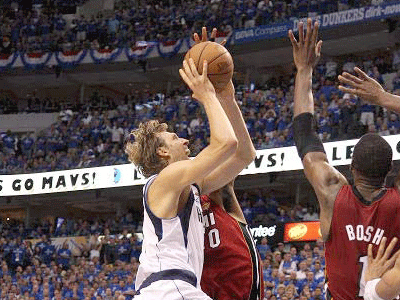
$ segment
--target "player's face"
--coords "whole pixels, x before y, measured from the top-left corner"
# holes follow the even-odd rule
[[[190,151],[188,147],[188,140],[181,138],[178,137],[175,133],[167,132],[163,132],[159,134],[160,136],[164,141],[166,147],[163,147],[165,151],[166,152],[161,152],[168,156],[170,162],[174,162],[187,159],[190,153]]]

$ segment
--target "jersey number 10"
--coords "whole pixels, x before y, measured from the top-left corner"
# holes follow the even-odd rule
[[[219,246],[220,244],[220,237],[219,232],[217,228],[212,228],[214,229],[209,230],[208,234],[209,244],[211,248],[215,248]],[[204,224],[205,228],[215,225],[215,220],[213,212],[209,212],[208,214],[204,216]]]

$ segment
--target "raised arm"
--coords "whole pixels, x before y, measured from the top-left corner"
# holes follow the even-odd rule
[[[223,186],[236,178],[240,172],[254,160],[256,153],[241,112],[235,98],[235,91],[232,80],[225,89],[217,92],[217,97],[230,121],[238,141],[238,146],[234,154],[227,160],[219,166],[205,178],[203,183],[204,193],[209,193]]]
[[[207,194],[218,189],[228,183],[234,180],[240,172],[254,160],[256,153],[239,107],[235,98],[235,89],[232,81],[230,81],[228,85],[222,90],[217,90],[216,95],[230,122],[233,128],[236,137],[238,141],[238,146],[234,154],[209,174],[205,178],[202,184],[203,188],[202,193]],[[201,40],[197,34],[193,35],[197,44],[198,43],[207,41],[207,32],[205,27],[203,27]],[[214,40],[216,36],[217,31],[214,27],[211,34],[211,40]]]
[[[400,113],[400,97],[385,91],[381,85],[374,79],[369,76],[359,68],[355,67],[354,69],[358,77],[348,73],[344,71],[338,78],[341,84],[339,87],[340,90],[360,97],[364,100],[375,105],[379,105],[397,113]]]
[[[161,190],[165,191],[165,188],[171,192],[176,193],[182,192],[182,189],[195,182],[201,185],[204,179],[207,175],[231,156],[236,151],[237,145],[237,140],[229,120],[220,103],[216,96],[214,88],[209,80],[207,76],[207,63],[204,62],[202,75],[198,74],[192,58],[188,63],[184,60],[182,69],[179,70],[181,76],[193,92],[193,97],[203,104],[209,121],[210,129],[210,144],[192,160],[187,159],[175,162],[166,167],[159,175],[153,185],[163,187]]]
[[[340,90],[360,97],[364,100],[370,103],[381,106],[387,109],[395,112],[400,114],[400,97],[385,91],[381,85],[374,79],[369,76],[359,68],[355,67],[355,73],[359,76],[355,76],[344,71],[338,78],[341,84],[339,87]],[[400,189],[400,171],[396,178],[394,183],[397,188]]]
[[[313,69],[319,59],[322,45],[322,41],[317,42],[318,30],[319,24],[315,23],[313,29],[311,19],[308,19],[306,36],[304,37],[303,23],[299,22],[299,41],[296,40],[292,31],[289,31],[289,37],[292,43],[294,60],[297,70],[295,81],[294,108],[294,117],[293,126],[295,142],[298,151],[303,163],[305,175],[313,187],[317,196],[320,206],[320,212],[321,230],[323,239],[328,240],[334,201],[339,190],[348,181],[336,169],[329,165],[327,157],[324,151],[323,145],[316,132],[316,123],[314,117],[314,104],[312,92],[312,77]]]

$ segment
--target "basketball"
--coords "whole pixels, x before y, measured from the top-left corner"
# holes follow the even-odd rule
[[[184,59],[188,61],[191,57],[198,70],[199,74],[201,74],[203,69],[203,61],[207,59],[208,65],[208,76],[210,80],[216,89],[223,89],[229,82],[232,78],[233,74],[234,66],[232,57],[228,51],[225,47],[215,42],[207,41],[194,45],[186,54]]]

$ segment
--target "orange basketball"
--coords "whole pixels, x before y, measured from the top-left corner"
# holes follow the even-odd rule
[[[208,76],[210,80],[213,84],[216,89],[223,89],[229,82],[232,79],[234,67],[233,61],[231,56],[227,49],[223,46],[215,42],[207,41],[195,45],[187,52],[185,56],[185,60],[189,60],[189,58],[192,58],[198,70],[199,74],[201,74],[203,69],[203,62],[205,59],[208,63]]]

